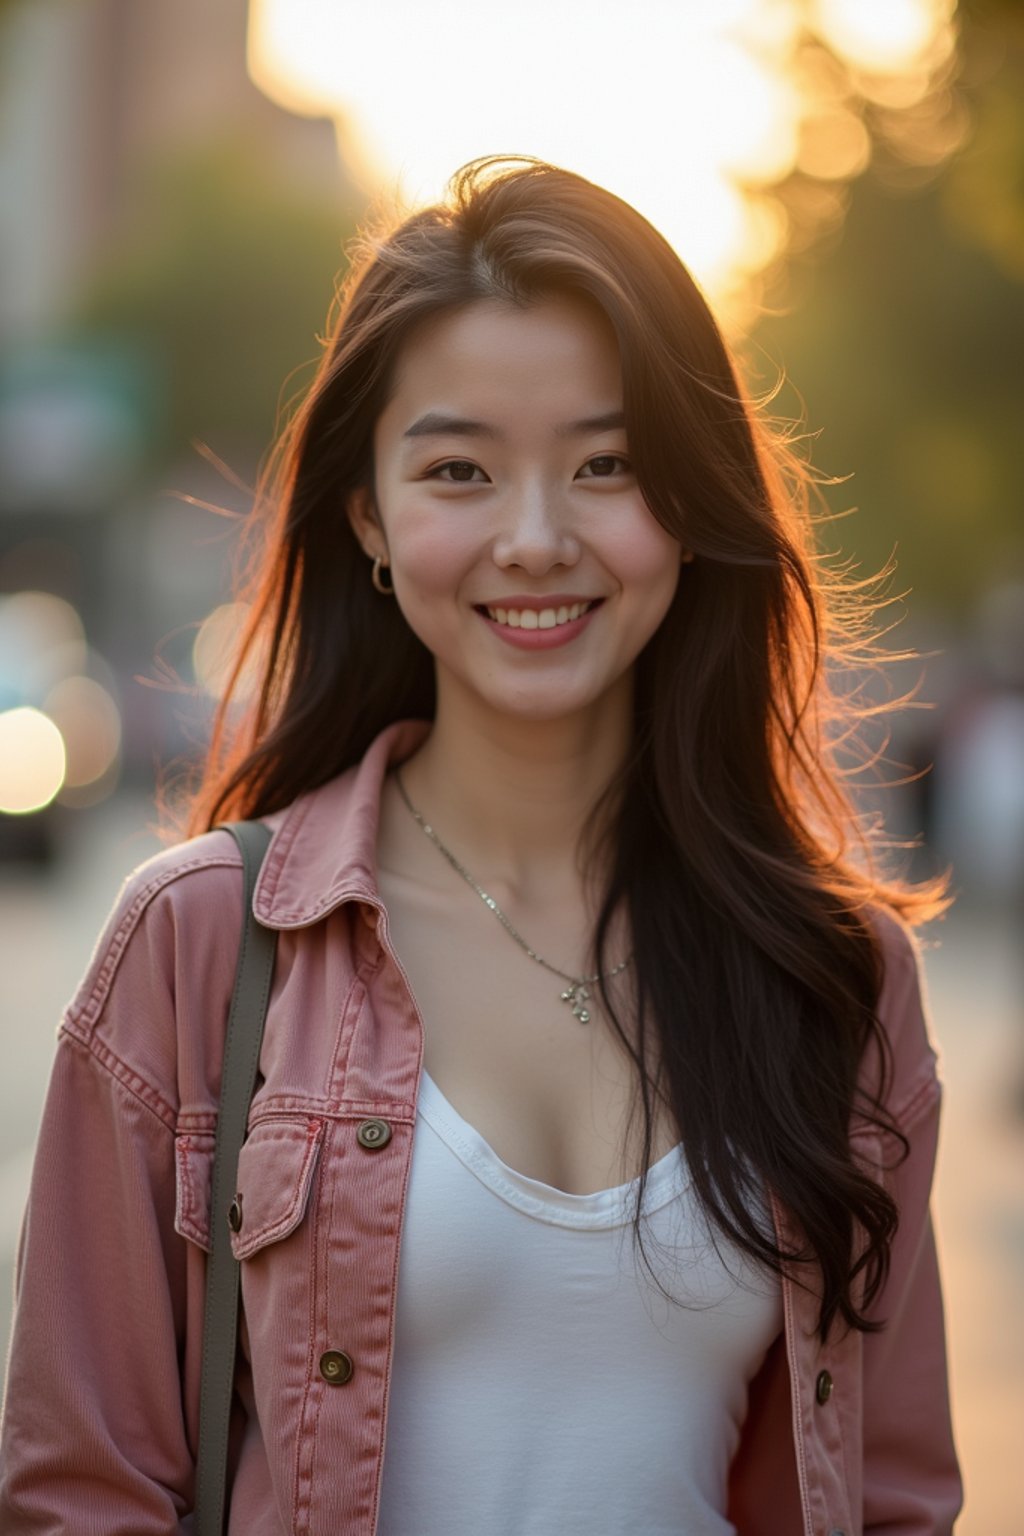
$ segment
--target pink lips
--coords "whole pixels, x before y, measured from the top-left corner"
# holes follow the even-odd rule
[[[578,618],[549,629],[526,629],[499,624],[480,608],[476,609],[483,620],[503,641],[519,649],[534,650],[555,648],[570,642],[582,632],[601,606],[603,600],[589,600],[573,594],[554,594],[543,599],[531,598],[505,598],[499,606],[521,610],[529,608],[539,612],[546,608],[567,607],[582,601],[592,601],[594,605]]]

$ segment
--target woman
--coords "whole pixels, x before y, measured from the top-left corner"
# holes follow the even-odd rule
[[[240,860],[222,820],[257,816],[274,832],[253,900],[256,917],[280,935],[259,1077],[238,1172],[243,1311],[232,1450],[231,1532],[499,1533],[949,1532],[961,1499],[948,1412],[941,1299],[928,1208],[940,1092],[911,927],[949,907],[942,881],[913,888],[876,876],[834,756],[857,708],[828,690],[825,661],[858,662],[866,599],[814,557],[806,469],[747,399],[710,312],[673,250],[631,207],[578,176],[523,156],[458,172],[449,201],[361,242],[319,376],[282,442],[254,516],[267,531],[235,671],[184,840],[131,875],[63,1023],[24,1233],[4,1441],[3,1530],[186,1531],[192,1503],[211,1156],[224,1026],[239,946]]]

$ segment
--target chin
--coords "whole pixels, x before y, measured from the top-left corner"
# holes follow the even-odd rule
[[[481,701],[493,712],[526,723],[549,723],[584,714],[608,702],[609,690],[565,693],[538,691],[531,694],[522,693],[514,696],[493,694]]]

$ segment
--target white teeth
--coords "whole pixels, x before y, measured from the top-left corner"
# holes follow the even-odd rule
[[[499,607],[487,607],[486,612],[491,619],[499,624],[527,629],[549,629],[578,619],[593,605],[588,602],[578,602],[571,605],[540,610],[528,609],[521,610]]]

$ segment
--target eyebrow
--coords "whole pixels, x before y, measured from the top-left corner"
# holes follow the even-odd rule
[[[403,434],[404,438],[415,438],[429,436],[463,436],[501,439],[504,435],[498,428],[480,421],[433,411],[418,418]],[[555,430],[555,437],[566,438],[626,427],[625,416],[623,410],[614,410],[602,414],[561,424]]]

